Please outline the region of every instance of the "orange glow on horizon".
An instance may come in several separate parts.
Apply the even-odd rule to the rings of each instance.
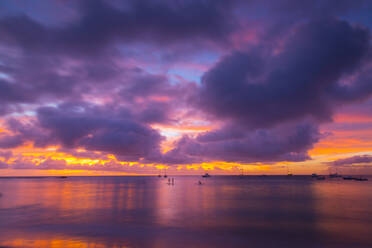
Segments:
[[[358,114],[338,114],[334,116],[333,119],[335,123],[372,123],[372,117],[364,115]]]

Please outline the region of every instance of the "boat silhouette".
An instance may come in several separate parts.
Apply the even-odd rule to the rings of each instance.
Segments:
[[[351,180],[355,179],[351,176],[346,176],[342,178],[345,180]]]

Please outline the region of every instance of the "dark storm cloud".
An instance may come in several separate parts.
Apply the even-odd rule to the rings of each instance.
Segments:
[[[370,35],[366,29],[335,19],[326,19],[302,24],[290,31],[282,41],[282,45],[274,48],[262,46],[247,52],[237,51],[225,57],[203,76],[201,88],[196,99],[196,105],[217,120],[223,120],[227,123],[220,129],[201,134],[196,138],[185,137],[178,143],[176,148],[168,153],[169,161],[178,156],[187,163],[198,158],[236,162],[283,161],[299,161],[309,159],[307,152],[322,137],[318,129],[319,123],[330,121],[334,110],[338,105],[364,99],[372,93],[371,83],[364,78],[364,67],[370,63]],[[346,83],[340,83],[347,77],[355,77]]]
[[[173,121],[171,115],[175,110],[184,107],[186,104],[186,99],[196,91],[197,87],[195,83],[187,82],[181,82],[174,84],[172,84],[167,76],[163,75],[157,75],[142,73],[138,73],[131,78],[127,83],[121,85],[121,89],[119,92],[120,99],[136,109],[136,118],[145,123],[169,123]]]
[[[137,64],[131,66],[119,65],[124,58],[117,51],[113,52],[116,43],[121,45],[134,42],[163,44],[175,42],[180,44],[186,40],[217,40],[224,39],[233,27],[231,23],[233,18],[223,18],[231,15],[231,5],[218,1],[179,1],[175,2],[159,1],[128,1],[124,3],[116,3],[105,1],[79,1],[76,9],[77,17],[65,22],[61,25],[51,25],[34,18],[33,13],[21,13],[17,12],[3,15],[0,19],[0,77],[3,72],[10,80],[0,80],[0,115],[5,115],[15,111],[22,111],[22,108],[15,108],[21,103],[30,103],[39,104],[48,102],[69,101],[80,98],[84,95],[99,96],[109,94],[112,100],[130,102],[136,97],[163,96],[167,94],[177,95],[182,86],[170,86],[166,75],[144,75]],[[169,107],[155,103],[150,106],[143,106],[148,110],[141,109],[141,118],[148,123],[169,121],[161,109]],[[121,92],[122,99],[115,94]],[[142,74],[134,78],[132,74]]]
[[[32,102],[34,100],[33,99],[29,97],[27,93],[17,87],[17,85],[6,81],[7,80],[0,80],[0,116],[8,114],[13,112],[17,110],[16,106],[11,104],[28,102]]]
[[[165,155],[166,162],[174,162],[178,156],[184,160],[177,162],[188,163],[196,161],[201,158],[207,161],[223,161],[245,163],[263,161],[269,162],[278,161],[302,161],[308,159],[307,151],[313,147],[313,144],[317,142],[321,136],[316,126],[305,122],[282,126],[271,129],[266,129],[248,130],[244,127],[234,126],[227,126],[217,130],[208,132],[201,134],[195,139],[185,137],[179,141],[176,148]]]
[[[61,18],[59,25],[51,25],[51,21],[35,18],[35,13],[9,12],[4,11],[0,20],[0,41],[11,46],[18,46],[29,53],[58,54],[78,56],[83,55],[93,56],[99,54],[107,49],[111,49],[114,44],[143,43],[156,45],[162,47],[169,44],[188,45],[192,43],[200,49],[200,42],[207,42],[207,45],[218,44],[221,49],[230,50],[231,43],[229,43],[232,34],[241,34],[243,26],[257,26],[257,20],[262,27],[269,28],[271,32],[264,32],[265,36],[278,30],[282,31],[294,24],[300,19],[309,19],[327,16],[345,16],[352,17],[355,12],[359,13],[363,8],[367,13],[372,7],[370,2],[365,0],[347,1],[298,1],[291,0],[269,1],[259,1],[253,0],[247,1],[231,0],[233,1],[207,0],[174,1],[158,0],[153,1],[137,0],[123,1],[84,0],[69,4],[71,12],[76,13],[71,17]],[[49,1],[45,5],[52,9],[53,4]]]
[[[168,111],[170,111],[170,107],[168,103],[160,103],[156,102],[154,103],[150,103],[148,107],[147,107],[137,115],[137,116],[139,120],[140,121],[144,123],[167,123],[171,122]]]
[[[246,24],[253,20],[259,23],[259,30],[263,30],[260,42],[270,43],[278,37],[285,35],[288,29],[292,26],[302,22],[323,18],[335,17],[354,22],[367,26],[372,27],[372,23],[369,17],[370,13],[372,10],[372,2],[368,0],[357,0],[353,1],[345,0],[307,0],[303,1],[291,0],[279,0],[275,1],[265,0],[252,0],[248,1],[241,1],[237,12],[240,13],[239,19]],[[257,24],[252,26],[255,28]]]
[[[17,147],[23,144],[24,140],[23,136],[19,135],[1,135],[0,138],[0,148],[5,149]]]
[[[289,0],[279,0],[271,3],[268,7],[271,11],[281,15],[282,16],[290,16],[291,18],[295,18],[312,17],[312,18],[316,17],[333,16],[351,14],[356,12],[360,15],[363,10],[369,11],[372,6],[370,1],[366,0],[353,0],[355,1],[343,0],[328,1],[320,0],[305,1]]]
[[[57,58],[52,58],[40,56],[16,55],[8,55],[1,50],[0,55],[2,55],[0,61],[7,64],[6,69],[0,67],[0,73],[6,75],[4,80],[0,80],[0,102],[4,111],[0,111],[0,114],[7,114],[12,111],[20,111],[20,108],[16,108],[21,103],[38,103],[42,101],[53,101],[63,99],[73,98],[88,92],[88,88],[84,86],[90,78],[82,73],[77,73],[66,75],[61,74],[58,70],[62,70],[63,62]],[[85,91],[82,91],[80,87],[84,87]],[[95,81],[90,80],[91,84]]]
[[[195,40],[201,39],[218,40],[224,39],[235,27],[230,4],[222,1],[128,1],[114,5],[107,1],[93,0],[91,1],[81,1],[79,11],[81,16],[76,20],[62,27],[51,27],[36,21],[25,15],[7,16],[0,20],[0,28],[1,40],[10,44],[16,44],[28,51],[59,52],[73,52],[87,55],[94,54],[104,49],[113,42],[128,42],[148,39],[147,41],[166,43],[188,39]]]
[[[194,83],[182,83],[182,82],[174,84],[170,83],[168,76],[160,74],[154,74],[144,73],[139,70],[136,74],[132,74],[131,82],[122,85],[122,88],[119,94],[127,101],[134,101],[137,97],[145,98],[143,99],[154,97],[163,98],[163,99],[177,97],[179,99],[187,96],[197,89]]]
[[[17,87],[15,85],[8,82],[4,80],[0,80],[0,101],[1,103],[8,102],[21,102],[26,100],[26,98],[22,93],[18,91]]]
[[[334,166],[346,166],[356,164],[367,164],[372,162],[372,156],[368,155],[356,155],[358,156],[353,156],[348,158],[340,159],[330,162],[326,163],[329,165]]]
[[[262,47],[253,52],[236,52],[224,58],[214,67],[203,76],[202,87],[199,96],[199,107],[219,118],[231,119],[255,127],[273,126],[284,121],[309,117],[322,121],[329,120],[335,104],[344,103],[340,91],[345,95],[354,91],[354,96],[349,100],[356,100],[371,93],[371,86],[363,87],[359,90],[353,90],[362,86],[357,83],[347,88],[339,84],[339,80],[346,75],[350,75],[358,70],[366,58],[370,48],[370,38],[369,33],[366,29],[352,26],[347,22],[330,19],[321,21],[311,22],[298,27],[285,43],[278,55],[273,55]]]
[[[49,145],[60,145],[62,153],[66,149],[71,155],[71,149],[78,148],[84,148],[89,151],[99,151],[114,154],[128,161],[137,161],[141,159],[156,158],[160,157],[160,142],[164,139],[157,131],[145,124],[141,118],[147,114],[134,113],[126,108],[113,105],[107,106],[102,106],[81,102],[75,103],[65,103],[55,107],[40,107],[37,111],[37,120],[25,121],[20,121],[16,119],[8,119],[7,124],[7,129],[13,134],[5,134],[0,137],[0,148],[13,148],[23,145],[27,142],[33,142],[35,147],[45,147]],[[85,154],[90,157],[95,157],[89,153]]]
[[[86,104],[79,104],[73,105],[62,105],[57,108],[53,107],[43,107],[38,110],[38,118],[41,127],[50,132],[51,137],[56,137],[57,141],[67,148],[82,147],[88,150],[102,151],[122,156],[131,161],[160,154],[159,147],[162,137],[159,133],[148,126],[142,124],[135,119],[129,110],[121,109],[116,109],[112,106],[108,107],[91,106]]]
[[[38,104],[73,101],[85,97],[92,99],[102,99],[131,106],[136,105],[136,112],[145,121],[149,123],[169,121],[167,114],[171,105],[165,102],[161,104],[162,98],[169,102],[176,97],[178,101],[183,98],[195,88],[194,84],[183,83],[171,84],[167,75],[151,74],[137,67],[120,64],[120,56],[102,55],[98,61],[92,61],[88,59],[71,59],[54,56],[35,56],[21,55],[16,58],[11,56],[3,58],[6,64],[6,68],[0,68],[0,77],[2,72],[7,78],[0,81],[0,115],[5,115],[14,112],[23,112],[27,105],[19,106],[26,103]],[[135,101],[141,97],[140,105]],[[155,117],[155,111],[159,115]]]

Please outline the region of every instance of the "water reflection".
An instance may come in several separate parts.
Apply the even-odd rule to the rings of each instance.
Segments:
[[[372,247],[372,240],[367,234],[372,228],[372,210],[368,207],[372,204],[371,182],[347,182],[336,180],[317,181],[307,177],[268,177],[264,178],[256,177],[215,177],[204,179],[204,185],[197,184],[200,177],[186,177],[176,177],[176,185],[168,185],[166,179],[154,177],[73,177],[66,179],[0,179],[0,191],[3,195],[0,199],[0,246],[11,247]]]
[[[44,239],[36,238],[38,239],[30,238],[15,238],[8,241],[3,242],[2,247],[22,247],[26,248],[31,247],[37,247],[60,248],[103,248],[107,247],[108,243],[103,243],[88,241],[84,241],[71,239],[66,239],[63,237],[57,237],[50,238]],[[111,243],[109,247],[116,248],[123,248],[127,246],[121,244],[117,244]]]
[[[322,230],[334,244],[343,245],[347,244],[351,247],[358,247],[358,244],[368,244],[371,246],[371,217],[372,212],[370,207],[372,203],[371,190],[371,183],[363,183],[352,181],[334,180],[325,184],[313,184],[312,186],[313,190],[316,194],[314,199],[316,203],[317,222],[318,228]]]

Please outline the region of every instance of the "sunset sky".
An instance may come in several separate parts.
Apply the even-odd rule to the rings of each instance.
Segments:
[[[352,0],[327,1],[267,0],[194,0],[129,0],[125,1],[83,0],[3,0],[0,4],[0,176],[71,175],[129,175],[165,173],[176,174],[246,174],[309,174],[313,173],[372,174],[372,51],[371,47],[372,1]]]

